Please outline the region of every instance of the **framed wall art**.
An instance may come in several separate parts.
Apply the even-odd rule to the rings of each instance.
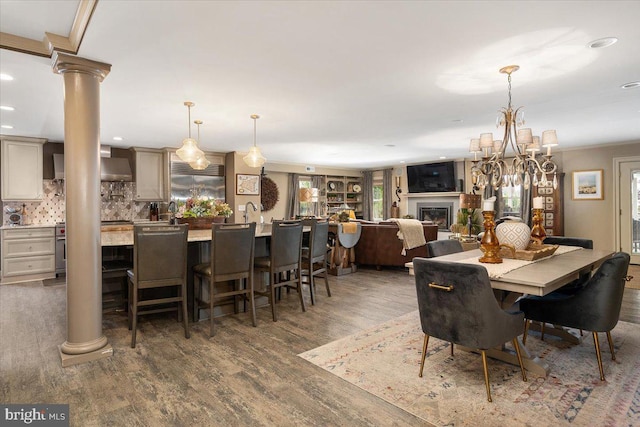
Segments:
[[[603,169],[595,170],[572,171],[572,200],[604,200],[603,189]]]
[[[260,175],[244,174],[236,174],[236,194],[241,195],[260,195]]]

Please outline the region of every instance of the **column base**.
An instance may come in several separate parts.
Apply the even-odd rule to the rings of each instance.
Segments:
[[[87,353],[79,354],[67,354],[63,352],[61,348],[63,346],[58,346],[59,351],[61,358],[62,367],[66,367],[78,364],[81,364],[105,358],[109,357],[113,355],[113,350],[112,345],[108,344],[103,347],[97,350],[92,351]]]

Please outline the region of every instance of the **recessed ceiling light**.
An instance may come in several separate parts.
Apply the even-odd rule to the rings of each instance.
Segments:
[[[445,159],[448,157],[444,156],[440,156],[439,159]]]
[[[0,110],[9,111],[14,111],[15,109],[14,107],[6,106],[2,105],[1,107],[0,105]]]
[[[117,141],[123,141],[123,137],[116,136],[112,138],[114,139],[112,140]]]
[[[402,160],[399,162],[402,164],[406,163],[406,161]]]
[[[12,76],[7,74],[1,73],[0,76],[0,80],[5,81],[10,81],[14,79]]]
[[[606,37],[604,38],[598,39],[591,42],[586,45],[590,48],[594,48],[595,49],[608,47],[616,43],[619,40],[615,37]]]
[[[463,123],[463,119],[455,119],[451,121],[454,123]]]
[[[640,81],[636,81],[634,82],[630,82],[622,85],[621,88],[624,89],[628,89],[633,88],[640,87]]]
[[[395,147],[395,145],[393,144],[386,144],[383,146],[388,147]]]
[[[9,125],[1,125],[0,127],[6,129],[13,129],[13,126]]]

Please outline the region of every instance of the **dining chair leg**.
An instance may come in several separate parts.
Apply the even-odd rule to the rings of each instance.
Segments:
[[[424,364],[426,356],[428,343],[429,339],[429,335],[425,334],[424,336],[422,353],[421,360],[419,375],[419,377],[423,377],[423,372]]]
[[[199,303],[201,296],[200,286],[202,285],[202,277],[198,274],[194,274],[194,293],[193,314],[193,318],[194,322],[199,322]]]
[[[325,269],[323,273],[324,273],[324,279],[328,297],[331,297],[331,293],[329,285],[328,276],[328,271],[326,263],[326,261],[325,260],[324,265]]]
[[[252,320],[253,326],[257,328],[257,323],[255,303],[254,288],[253,276],[250,275],[250,277],[246,279],[248,285],[247,285],[249,289],[249,302]]]
[[[521,353],[517,337],[512,340],[516,353],[521,370],[524,383],[528,381],[527,380],[525,369],[523,365]]]
[[[450,355],[453,356],[454,356],[454,343],[452,342],[450,342]]]
[[[272,312],[272,317],[274,322],[277,321],[276,307],[275,306],[276,301],[275,299],[276,291],[275,287],[276,283],[276,278],[277,274],[270,274],[271,281],[270,288],[270,301]]]
[[[492,402],[491,393],[490,389],[489,378],[487,362],[486,352],[485,350],[481,350],[482,360],[484,373],[487,396],[488,402]]]
[[[185,338],[188,339],[190,338],[189,322],[188,315],[187,287],[186,276],[181,286],[182,294],[182,299],[181,304],[183,316],[183,321],[185,332]]]
[[[136,284],[132,284],[132,306],[131,310],[132,314],[132,324],[131,329],[132,331],[131,348],[135,348],[136,342],[137,317],[137,308],[138,300],[137,289],[135,285]]]
[[[606,333],[608,341],[612,359],[614,361],[616,360],[615,355],[612,337],[611,336],[610,331],[607,331]]]
[[[545,322],[540,322],[541,326],[540,325],[541,331],[541,340],[544,341],[545,326]]]
[[[309,283],[310,294],[311,304],[315,306],[315,287],[313,271],[313,262],[309,261],[308,270],[309,276],[309,280],[308,285]]]
[[[210,333],[209,332],[210,338],[214,336],[214,296],[213,291],[214,293],[214,286],[213,279],[211,276],[209,279],[209,307]]]
[[[523,341],[522,339],[523,345],[526,345],[526,342],[528,334],[529,326],[531,321],[527,319],[525,319],[524,331],[523,336]]]
[[[600,377],[601,381],[604,381],[605,379],[603,368],[601,355],[598,337],[597,332],[594,331],[593,334],[594,342],[598,364],[599,369],[600,373]]]
[[[132,294],[132,290],[133,286],[132,282],[128,279],[128,307],[129,305],[128,312],[128,330],[132,330],[132,300],[133,302]]]
[[[306,308],[304,299],[302,291],[302,280],[301,271],[299,268],[295,273],[297,276],[297,288],[300,301],[303,313],[304,312],[306,312]]]

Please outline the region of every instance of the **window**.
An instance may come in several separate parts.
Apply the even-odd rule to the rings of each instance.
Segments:
[[[520,185],[516,186],[501,187],[501,194],[502,198],[501,211],[502,212],[501,216],[514,216],[522,218],[522,208],[521,204],[522,196],[522,189]]]
[[[383,193],[383,187],[382,182],[375,182],[373,186],[373,209],[372,216],[374,221],[380,221],[384,219]]]
[[[315,215],[314,211],[314,207],[315,203],[311,201],[300,201],[299,206],[299,216],[311,216]],[[310,177],[300,177],[299,182],[299,189],[312,189],[312,182]]]

